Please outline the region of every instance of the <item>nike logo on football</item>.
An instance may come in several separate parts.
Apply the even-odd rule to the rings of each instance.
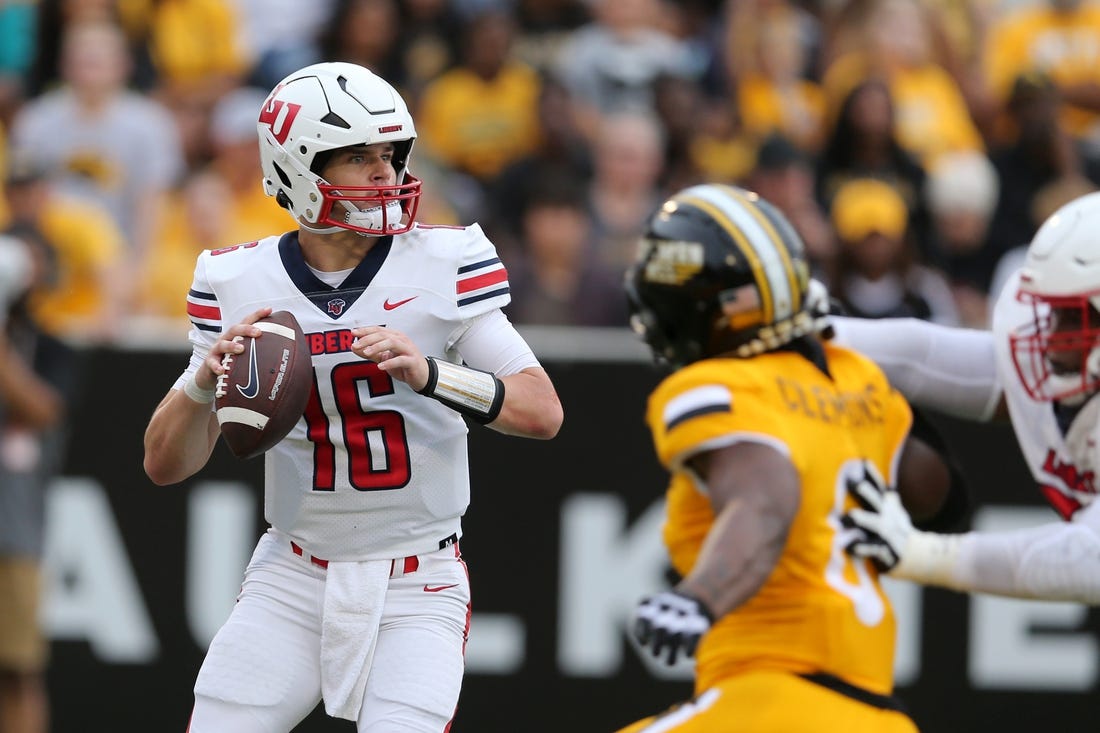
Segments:
[[[396,308],[409,302],[419,296],[412,296],[412,297],[402,300],[391,303],[388,299],[384,302],[383,307],[386,310],[392,310]]]
[[[451,588],[455,587],[459,584],[449,584],[451,585],[434,586],[424,585],[423,589],[425,593],[426,592],[432,593],[437,592]]]
[[[236,387],[240,394],[247,399],[255,398],[259,392],[258,366],[257,362],[256,343],[255,339],[252,339],[249,360],[249,367],[248,382],[242,387],[239,383]]]

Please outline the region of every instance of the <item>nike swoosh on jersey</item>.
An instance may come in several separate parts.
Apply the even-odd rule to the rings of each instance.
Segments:
[[[255,398],[259,392],[258,366],[257,362],[256,345],[255,339],[252,339],[249,360],[249,369],[248,382],[242,387],[239,383],[236,387],[240,394],[247,399]]]
[[[409,302],[419,296],[413,296],[402,300],[391,303],[388,299],[383,303],[383,308],[388,311],[396,308]]]
[[[448,584],[450,585],[434,586],[424,585],[423,590],[430,593],[437,592],[451,588],[455,587],[459,584]]]

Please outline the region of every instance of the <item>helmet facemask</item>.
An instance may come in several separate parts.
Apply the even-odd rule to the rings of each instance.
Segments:
[[[1096,307],[1100,299],[1100,293],[1066,296],[1040,295],[1022,291],[1016,297],[1032,307],[1032,322],[1009,335],[1010,350],[1015,368],[1028,395],[1035,401],[1056,401],[1071,405],[1080,404],[1100,389],[1100,310]]]

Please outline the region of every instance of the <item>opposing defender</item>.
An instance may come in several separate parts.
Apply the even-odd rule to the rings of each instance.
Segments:
[[[314,391],[298,426],[265,456],[265,515],[271,527],[257,545],[233,613],[212,643],[196,681],[191,733],[289,731],[323,699],[329,715],[356,721],[360,731],[439,733],[447,728],[459,698],[471,591],[458,543],[469,496],[465,417],[512,435],[549,439],[557,433],[563,414],[553,386],[529,348],[499,309],[509,302],[507,272],[478,226],[433,228],[414,221],[421,184],[408,170],[415,129],[404,102],[391,86],[362,66],[325,62],[293,73],[275,88],[258,114],[264,188],[298,220],[297,231],[200,254],[188,300],[193,351],[190,363],[158,407],[145,434],[145,470],[158,485],[179,482],[203,468],[220,434],[210,405],[223,356],[242,353],[237,336],[262,336],[254,322],[275,309],[291,310],[308,335],[315,373]]]
[[[671,473],[664,538],[674,567],[683,578],[672,589],[642,600],[635,612],[633,632],[639,644],[668,661],[697,652],[694,700],[624,728],[622,733],[807,730],[900,732],[917,730],[893,696],[894,616],[873,568],[844,554],[851,534],[841,526],[841,517],[852,504],[846,486],[858,482],[894,483],[905,463],[919,472],[945,474],[940,456],[908,436],[911,420],[909,406],[868,358],[817,337],[822,324],[808,308],[808,268],[801,240],[777,209],[750,192],[729,186],[701,185],[678,192],[653,215],[626,283],[634,326],[659,360],[675,367],[649,397],[647,417],[659,458]]]
[[[894,576],[953,589],[1019,597],[1100,604],[1100,508],[1094,474],[1100,466],[1100,299],[1100,194],[1088,194],[1065,205],[1044,223],[1029,246],[1023,266],[1006,284],[995,306],[992,331],[953,329],[910,320],[865,321],[833,317],[838,338],[873,357],[911,401],[960,417],[981,421],[1008,415],[1025,459],[1044,497],[1065,521],[1009,532],[939,535],[914,530],[894,494],[869,491],[862,496],[868,508],[851,513],[850,521],[868,534],[852,546],[852,553],[874,559]]]

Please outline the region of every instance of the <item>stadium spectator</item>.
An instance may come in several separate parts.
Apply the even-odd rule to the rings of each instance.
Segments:
[[[745,132],[736,103],[730,99],[719,97],[705,98],[696,130],[689,144],[693,163],[704,181],[735,183],[743,181],[754,166],[760,142]]]
[[[359,64],[388,79],[392,79],[399,89],[405,73],[400,66],[399,44],[400,32],[400,10],[396,0],[337,0],[334,10],[322,29],[318,39],[319,58],[331,61],[344,61]]]
[[[230,0],[229,5],[233,7],[237,18],[238,41],[246,59],[248,70],[244,84],[268,90],[292,71],[319,60],[317,41],[335,10],[337,0],[312,0],[305,2],[298,0]]]
[[[737,102],[746,132],[761,141],[773,133],[780,134],[808,153],[818,153],[825,133],[825,97],[819,83],[808,76],[810,50],[803,42],[803,14],[789,3],[769,0],[730,3],[729,73],[736,90]]]
[[[664,156],[659,184],[663,190],[677,190],[706,180],[693,153],[693,145],[700,118],[707,110],[708,103],[702,85],[695,79],[662,75],[654,81],[654,110],[662,128],[664,141]]]
[[[907,206],[910,229],[923,257],[932,264],[939,261],[938,254],[933,249],[925,191],[927,172],[920,162],[907,152],[898,140],[895,122],[897,112],[888,86],[882,79],[870,78],[856,85],[842,103],[817,161],[815,175],[815,194],[824,211],[830,211],[835,194],[847,181],[857,178],[876,178],[887,183],[902,196]]]
[[[1096,62],[1100,45],[1100,6],[1079,0],[1038,0],[1009,7],[991,23],[983,57],[983,67],[991,93],[1001,105],[1009,105],[1016,80],[1022,76],[1039,74],[1047,78],[1057,93],[1061,125],[1076,142],[1090,141],[1093,148],[1100,146],[1100,65]]]
[[[110,214],[93,202],[60,193],[45,165],[23,151],[12,151],[4,184],[9,223],[38,231],[49,245],[56,259],[54,276],[40,283],[32,294],[30,306],[36,324],[52,336],[92,344],[109,342],[118,336],[136,281],[128,275],[125,240]]]
[[[926,15],[918,0],[885,0],[870,4],[860,29],[862,40],[860,46],[843,54],[827,67],[822,81],[829,108],[835,111],[854,87],[873,75],[885,79],[896,109],[895,132],[898,143],[927,169],[945,152],[985,149],[984,141],[970,114],[970,109],[957,83],[930,53],[931,48]]]
[[[633,259],[636,240],[651,212],[659,204],[663,194],[659,186],[664,156],[664,136],[659,122],[648,113],[620,112],[603,118],[593,148],[593,175],[588,184],[587,198],[589,213],[594,225],[593,235],[597,245],[597,256],[609,266],[620,271]]]
[[[509,14],[499,10],[488,10],[472,18],[463,35],[460,64],[427,84],[417,106],[420,136],[418,152],[470,176],[485,186],[510,163],[532,152],[537,146],[540,125],[536,116],[540,81],[538,72],[512,56],[512,44],[515,31],[514,23]]]
[[[126,86],[131,60],[121,28],[106,22],[85,22],[66,28],[62,48],[62,76],[65,84],[28,101],[16,115],[11,133],[11,144],[50,168],[60,192],[89,199],[108,209],[129,245],[126,261],[140,266],[157,224],[163,197],[184,171],[179,134],[170,114],[161,103],[128,90]]]
[[[696,77],[702,72],[693,61],[687,45],[660,28],[660,10],[658,0],[596,0],[590,4],[594,19],[577,29],[561,45],[552,71],[569,89],[571,102],[581,130],[594,146],[600,133],[600,118],[608,114],[624,112],[654,114],[654,81],[663,74],[678,77]]]
[[[905,204],[900,195],[886,183],[875,179],[855,179],[846,183],[834,197],[830,214],[840,245],[834,281],[830,289],[849,315],[868,318],[913,317],[948,325],[957,325],[959,318],[950,287],[942,273],[921,265],[908,233],[908,216]]]
[[[998,200],[1000,185],[996,170],[986,155],[978,151],[945,154],[929,176],[926,190],[936,249],[943,253],[944,270],[950,282],[962,325],[980,328],[988,327],[989,294],[994,270],[1004,251],[994,246],[988,237],[992,216]]]
[[[653,215],[626,284],[634,320],[656,359],[672,369],[649,395],[646,417],[658,459],[671,476],[665,496],[664,541],[678,578],[672,587],[645,597],[634,610],[630,635],[645,652],[670,665],[682,657],[695,657],[693,700],[623,728],[620,733],[732,730],[754,733],[829,729],[822,722],[843,720],[850,730],[915,733],[916,727],[893,697],[894,613],[876,575],[844,557],[839,516],[851,503],[838,488],[863,479],[892,484],[919,475],[920,485],[902,485],[904,491],[945,487],[945,462],[910,434],[911,409],[876,367],[858,353],[823,342],[816,333],[819,320],[810,308],[808,269],[801,243],[780,212],[761,199],[730,187],[703,185],[677,193]],[[811,405],[827,404],[841,411],[827,421]],[[873,401],[876,419],[859,418],[869,407]],[[843,405],[864,404],[845,418]]]
[[[6,128],[10,123],[14,111],[25,99],[28,73],[34,62],[35,45],[34,45],[37,10],[35,3],[30,0],[21,0],[16,2],[7,2],[0,5],[0,129]]]
[[[522,213],[522,231],[520,257],[507,260],[510,285],[513,291],[512,303],[504,310],[515,323],[566,326],[626,327],[627,323],[625,303],[621,290],[621,272],[608,267],[594,254],[590,220],[585,205],[583,184],[571,176],[546,174],[537,181]]]
[[[33,230],[17,227],[0,234],[0,410],[0,729],[8,733],[46,733],[49,729],[50,712],[45,674],[49,658],[48,643],[39,621],[45,520],[45,494],[48,482],[60,466],[63,451],[65,406],[75,397],[71,378],[78,362],[69,348],[39,332],[26,307],[27,297],[40,282],[49,277],[49,252]]]
[[[232,4],[219,0],[175,0],[171,2],[158,2],[154,0],[120,0],[121,20],[129,38],[138,42],[140,48],[145,50],[150,68],[148,75],[152,83],[151,92],[170,108],[178,104],[199,105],[209,110],[223,94],[240,84],[247,67],[247,59],[241,44],[240,21]]]
[[[586,140],[582,135],[569,108],[567,89],[549,74],[542,73],[536,115],[539,124],[538,145],[530,153],[515,160],[502,170],[493,182],[485,203],[489,206],[487,228],[504,249],[514,248],[513,244],[520,236],[522,213],[531,199],[537,194],[536,183],[548,175],[570,176],[579,182],[590,180],[592,173],[591,151]]]
[[[1061,118],[1058,91],[1046,76],[1028,73],[1015,81],[1007,109],[1006,137],[991,149],[990,157],[997,171],[1000,184],[1000,194],[990,227],[991,246],[1002,253],[1029,243],[1044,218],[1068,198],[1061,191],[1068,190],[1078,195],[1095,186],[1100,179],[1100,168],[1081,154],[1080,145],[1065,128]],[[1058,203],[1047,203],[1052,195]]]

